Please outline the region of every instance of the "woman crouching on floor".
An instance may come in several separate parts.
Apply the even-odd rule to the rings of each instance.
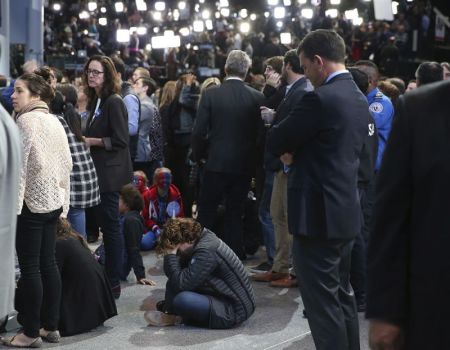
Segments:
[[[168,280],[166,285],[165,300],[157,303],[157,311],[147,311],[144,317],[151,326],[167,326],[183,323],[189,325],[217,329],[231,328],[241,323],[249,318],[255,310],[255,301],[252,286],[244,267],[239,259],[230,248],[213,233],[191,218],[175,218],[168,220],[163,229],[158,247],[158,252],[164,255],[164,270]]]

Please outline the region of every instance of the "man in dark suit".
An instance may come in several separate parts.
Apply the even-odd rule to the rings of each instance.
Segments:
[[[290,166],[288,182],[288,216],[289,230],[293,236],[293,258],[302,297],[314,341],[317,349],[338,350],[359,349],[359,339],[358,322],[355,299],[349,280],[350,258],[354,239],[360,228],[360,209],[357,186],[359,159],[367,129],[369,114],[367,100],[359,90],[345,66],[345,45],[343,40],[336,32],[328,30],[317,30],[310,33],[302,40],[297,51],[306,76],[316,89],[306,94],[283,121],[272,128],[267,141],[268,150],[280,156]],[[289,158],[286,153],[293,155],[293,161],[289,163]]]
[[[204,227],[212,228],[215,222],[217,207],[225,197],[224,231],[220,238],[241,258],[246,257],[243,248],[242,219],[243,204],[249,190],[251,177],[255,170],[257,136],[263,128],[263,123],[260,116],[260,107],[264,99],[263,94],[243,83],[252,61],[245,52],[238,50],[232,50],[228,56],[225,66],[226,78],[221,86],[213,87],[205,91],[201,97],[192,134],[192,148],[194,157],[196,161],[206,160],[205,170],[199,200],[199,211],[198,220]]]
[[[409,349],[450,349],[450,336],[447,319],[450,312],[450,262],[448,255],[450,244],[450,217],[449,212],[450,180],[450,81],[428,85],[407,93],[399,99],[391,133],[377,180],[377,190],[374,211],[374,230],[369,244],[368,265],[368,291],[366,316],[371,320],[369,338],[372,349]]]

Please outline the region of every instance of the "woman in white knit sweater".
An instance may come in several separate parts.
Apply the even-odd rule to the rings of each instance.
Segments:
[[[12,99],[15,116],[22,137],[23,159],[19,188],[18,214],[16,246],[21,274],[16,293],[16,308],[19,312],[18,319],[23,326],[24,332],[8,339],[3,340],[4,345],[15,347],[41,347],[42,339],[52,342],[59,342],[58,324],[61,289],[61,282],[55,259],[55,240],[57,219],[61,214],[66,215],[69,207],[70,193],[70,174],[72,167],[72,161],[66,134],[63,127],[56,117],[48,112],[48,103],[54,98],[54,89],[41,77],[32,73],[22,75],[15,83]]]

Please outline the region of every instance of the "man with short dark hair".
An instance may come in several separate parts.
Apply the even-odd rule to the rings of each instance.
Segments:
[[[436,82],[444,80],[444,72],[443,67],[437,62],[422,62],[419,66],[415,74],[416,79],[417,87]]]
[[[257,140],[264,127],[260,115],[260,108],[265,96],[260,92],[244,84],[244,80],[251,65],[251,60],[247,54],[240,50],[232,50],[228,55],[225,66],[226,77],[222,85],[212,87],[204,91],[200,99],[196,120],[192,133],[192,150],[195,161],[200,162],[206,160],[199,200],[198,221],[206,228],[213,229],[215,222],[218,205],[225,199],[224,229],[221,238],[241,259],[245,258],[242,227],[243,204],[250,188],[251,178],[255,171]]]
[[[283,121],[272,128],[268,135],[267,148],[270,152],[279,156],[285,165],[289,165],[288,190],[288,216],[289,230],[293,236],[293,259],[299,286],[315,345],[318,350],[359,350],[359,327],[354,294],[349,280],[350,258],[354,240],[360,229],[360,208],[357,186],[359,159],[367,129],[369,114],[367,101],[345,68],[345,42],[336,32],[329,30],[315,30],[304,37],[297,50],[306,76],[316,89],[306,94]],[[286,153],[293,154],[293,160],[287,157]]]

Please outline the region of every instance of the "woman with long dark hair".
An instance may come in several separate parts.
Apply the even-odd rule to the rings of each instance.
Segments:
[[[90,58],[85,66],[83,80],[88,101],[90,114],[88,118],[85,133],[85,143],[90,149],[91,154],[97,173],[99,183],[101,202],[99,208],[99,222],[102,229],[105,251],[105,266],[115,297],[120,298],[120,285],[121,253],[123,249],[123,240],[120,235],[119,220],[119,193],[124,184],[132,182],[132,167],[129,149],[128,119],[126,107],[120,96],[121,82],[111,59],[105,56],[94,55]]]
[[[24,332],[2,342],[6,345],[13,347],[41,347],[42,339],[52,342],[59,342],[58,322],[61,291],[61,282],[55,259],[56,222],[61,213],[67,214],[70,200],[70,174],[72,167],[72,161],[66,135],[63,128],[55,116],[49,113],[48,104],[54,99],[55,91],[41,76],[32,73],[22,75],[15,83],[12,99],[16,121],[22,136],[23,158],[19,189],[16,247],[21,274],[17,290],[16,301],[20,301],[16,308],[20,311],[18,317],[23,326]]]

